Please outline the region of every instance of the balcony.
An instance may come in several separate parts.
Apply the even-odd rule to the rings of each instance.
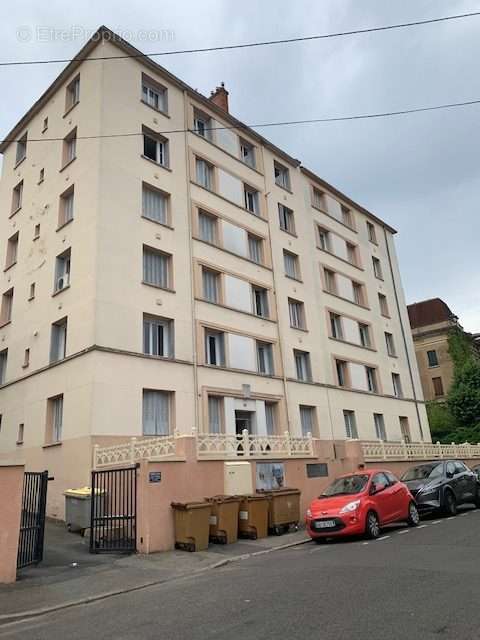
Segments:
[[[480,444],[472,444],[468,443],[460,444],[447,444],[422,442],[418,443],[396,442],[379,441],[365,441],[361,442],[362,453],[365,462],[384,461],[422,460],[461,459],[471,459],[480,458]]]

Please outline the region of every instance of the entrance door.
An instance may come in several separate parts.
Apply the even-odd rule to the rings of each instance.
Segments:
[[[236,410],[235,415],[236,435],[242,435],[243,430],[247,430],[251,435],[252,431],[252,412],[248,411],[244,411]]]
[[[42,472],[24,472],[21,519],[17,560],[17,569],[25,567],[29,565],[39,563],[43,557],[44,536],[46,503],[48,479],[48,471]]]

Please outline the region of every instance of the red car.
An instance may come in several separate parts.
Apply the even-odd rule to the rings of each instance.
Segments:
[[[371,538],[377,538],[383,525],[398,521],[406,521],[411,527],[419,524],[419,514],[413,497],[406,485],[399,481],[390,471],[379,469],[368,469],[345,475],[338,478],[316,499],[311,504],[306,515],[307,531],[311,538],[317,542],[330,537],[361,534]]]

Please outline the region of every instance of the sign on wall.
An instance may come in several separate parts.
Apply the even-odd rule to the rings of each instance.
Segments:
[[[275,462],[271,463],[256,463],[256,490],[269,490],[281,488],[285,486],[285,477],[284,464]]]
[[[149,482],[152,483],[157,483],[161,482],[161,472],[159,471],[155,471],[153,472],[149,472]]]
[[[307,477],[310,478],[324,477],[328,477],[328,465],[325,463],[307,463],[306,466]]]

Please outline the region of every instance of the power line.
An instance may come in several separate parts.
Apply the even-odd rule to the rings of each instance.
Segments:
[[[209,52],[241,49],[319,40],[392,30],[437,23],[479,16],[479,11],[417,21],[345,31],[316,35],[265,41],[191,49],[176,50],[160,52],[129,54],[114,56],[105,56],[82,58],[34,60],[26,61],[8,61],[0,62],[0,67],[68,63],[74,61],[88,61],[114,60],[132,58],[143,58]]]
[[[311,119],[271,122],[246,125],[239,122],[237,125],[225,126],[206,127],[205,131],[226,130],[243,130],[272,127],[322,123],[326,123],[348,121],[383,118],[448,109],[471,106],[480,104],[480,99],[474,99],[474,100],[423,107],[376,113]],[[129,137],[145,135],[141,132],[125,133],[84,136],[78,136],[76,140],[82,140]],[[185,133],[191,131],[195,132],[195,129],[173,129],[154,132],[163,135],[179,133]],[[63,137],[59,138],[28,138],[28,142],[45,142],[64,141]],[[18,139],[2,139],[0,144],[18,142]]]

